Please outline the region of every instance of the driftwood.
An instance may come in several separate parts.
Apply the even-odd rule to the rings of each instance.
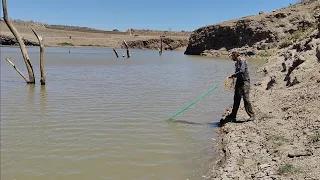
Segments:
[[[46,81],[46,77],[44,67],[44,51],[43,36],[38,35],[38,34],[35,30],[35,29],[31,27],[31,28],[33,32],[37,38],[39,42],[40,50],[40,71],[41,77],[40,81],[41,85],[45,85]]]
[[[131,58],[130,57],[129,47],[125,40],[123,42],[127,50],[127,58]]]
[[[7,5],[6,0],[2,0],[3,12],[4,17],[3,18],[8,27],[13,34],[17,40],[19,44],[21,52],[25,62],[28,72],[29,76],[29,80],[26,80],[26,78],[25,78],[26,82],[31,84],[35,84],[35,80],[33,68],[31,64],[30,59],[27,52],[25,45],[20,35],[17,30],[10,21],[8,16]]]
[[[117,58],[119,58],[119,56],[117,50],[113,48],[113,50]]]
[[[28,84],[28,81],[24,74],[12,63],[11,58],[6,58],[6,59],[13,67],[22,77]]]

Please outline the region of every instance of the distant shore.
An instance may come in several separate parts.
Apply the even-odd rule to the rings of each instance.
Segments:
[[[160,48],[160,36],[164,36],[163,47],[164,50],[176,50],[181,51],[186,49],[191,32],[174,32],[162,31],[140,30],[130,30],[130,32],[105,31],[63,26],[49,26],[47,27],[40,23],[33,23],[21,21],[14,21],[13,23],[25,41],[27,46],[37,44],[37,40],[30,28],[31,25],[37,32],[44,37],[44,44],[48,47],[95,47],[118,48],[123,47],[123,40],[126,40],[130,48],[137,49],[156,49]],[[4,21],[0,21],[1,31],[1,40],[0,45],[16,45],[15,38],[7,26]]]

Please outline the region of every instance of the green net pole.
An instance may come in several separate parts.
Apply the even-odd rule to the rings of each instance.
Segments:
[[[189,108],[196,103],[202,99],[206,96],[210,94],[212,92],[217,88],[216,84],[215,86],[211,88],[211,89],[201,96],[186,106],[184,107],[180,110],[168,118],[167,120],[170,120],[176,116],[180,114]]]

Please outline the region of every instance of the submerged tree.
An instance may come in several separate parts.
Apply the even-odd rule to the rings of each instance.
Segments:
[[[15,65],[11,62],[11,58],[7,58],[7,60],[14,68],[24,79],[28,84],[35,84],[35,78],[33,68],[23,40],[20,35],[16,28],[13,25],[9,19],[8,13],[6,0],[2,0],[3,12],[4,17],[3,18],[8,27],[13,34],[17,40],[19,44],[22,55],[28,71],[29,79],[26,78],[21,71],[18,70]],[[44,63],[44,52],[43,37],[38,35],[34,29],[32,29],[37,38],[39,42],[40,50],[40,59],[41,79],[41,85],[45,85]]]

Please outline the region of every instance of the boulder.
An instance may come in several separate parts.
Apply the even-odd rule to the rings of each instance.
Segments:
[[[320,62],[320,47],[319,45],[316,49],[316,56],[318,60],[319,64]]]

